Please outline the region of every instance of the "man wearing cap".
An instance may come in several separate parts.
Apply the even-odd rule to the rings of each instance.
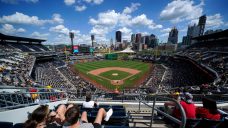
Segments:
[[[192,100],[193,98],[192,93],[191,95],[188,91],[187,93],[185,93],[183,98],[180,102],[180,103],[184,110],[186,114],[187,119],[192,119],[196,118],[196,109],[195,105]],[[175,117],[180,118],[181,118],[180,110],[176,108],[175,110],[174,108],[173,114]]]

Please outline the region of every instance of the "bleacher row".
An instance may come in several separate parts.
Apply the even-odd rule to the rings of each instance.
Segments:
[[[87,113],[87,117],[89,122],[94,122],[95,119],[99,108],[103,108],[107,111],[110,107],[111,108],[113,109],[113,113],[109,121],[103,121],[101,125],[105,128],[127,128],[129,127],[128,120],[129,118],[127,113],[124,107],[125,106],[119,105],[115,105],[111,106],[107,105],[100,105],[99,107],[95,108],[83,108],[82,105],[78,105],[81,114],[84,111],[88,112]],[[1,128],[23,128],[23,123],[14,124],[14,126],[12,122],[0,122],[0,124]]]
[[[103,121],[101,125],[105,128],[129,128],[129,121],[130,121],[132,117],[129,115],[124,106],[120,105],[112,105],[114,106],[106,105],[99,105],[99,107],[95,108],[83,108],[82,105],[78,105],[80,109],[80,113],[82,113],[84,111],[88,112],[87,113],[88,122],[94,122],[95,119],[99,108],[103,108],[107,111],[110,107],[111,108],[113,109],[113,113],[109,121]],[[187,119],[186,122],[185,128],[226,128],[228,124],[228,119],[226,114],[225,114],[223,115],[222,115],[220,120],[199,119]],[[0,124],[1,128],[21,128],[23,127],[23,123],[14,124],[14,126],[12,122],[0,122]],[[157,118],[161,116],[154,115],[154,120],[161,121],[163,121],[170,126],[175,127],[173,128],[179,127],[179,124],[176,124],[170,121],[169,119],[165,118]],[[148,117],[149,119],[152,117]]]
[[[4,54],[0,55],[0,81],[1,85],[8,85],[21,86],[32,85],[32,80],[31,82],[30,74],[32,71],[33,66],[36,60],[34,56],[32,56],[20,53],[7,53],[9,54]]]
[[[1,47],[3,49],[4,47],[4,51],[13,52],[19,51],[22,52],[41,52],[48,51],[50,50],[46,47],[40,44],[36,44],[22,43],[17,43],[11,42],[3,43],[5,42],[0,42],[0,49]]]
[[[32,88],[28,89],[20,89],[23,90],[22,92],[18,90],[17,92],[0,92],[0,111],[3,110],[10,110],[28,106],[40,104],[44,103],[53,102],[65,99],[66,98],[66,94],[58,90],[50,89],[35,89]],[[25,93],[22,93],[23,92]]]

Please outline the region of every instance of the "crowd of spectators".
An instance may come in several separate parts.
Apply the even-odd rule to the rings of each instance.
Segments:
[[[34,66],[35,78],[36,82],[42,85],[46,86],[48,85],[53,87],[54,88],[70,89],[72,86],[70,82],[58,71],[57,67],[59,66],[63,66],[64,63],[60,61],[46,61],[48,62],[44,62],[36,63],[35,68]]]
[[[169,57],[168,61],[165,62],[165,64],[167,68],[166,73],[162,82],[162,86],[169,90],[170,89],[178,87],[193,86],[201,85],[209,82],[213,80],[211,78],[210,80],[209,74],[208,74],[204,72],[196,66],[191,63],[187,61],[183,60],[177,58]]]
[[[227,46],[223,44],[225,46],[220,46],[216,45],[216,43],[213,44],[213,47],[205,43],[198,46],[192,47],[189,48],[184,51],[179,52],[178,55],[182,55],[186,56],[191,59],[195,61],[200,65],[203,65],[212,70],[216,76],[217,77],[214,83],[209,83],[209,86],[208,84],[206,89],[205,86],[206,85],[201,85],[201,89],[203,88],[208,91],[209,89],[209,93],[215,93],[217,94],[222,93],[226,93],[228,88],[228,54],[227,50],[228,48]]]
[[[92,84],[89,82],[83,79],[77,74],[75,73],[77,72],[73,72],[72,69],[68,68],[70,67],[64,66],[63,67],[59,67],[58,70],[65,76],[67,80],[72,83],[72,86],[73,84],[75,88],[74,92],[75,90],[79,95],[79,93],[88,92],[92,92],[96,93],[105,92],[97,88]]]
[[[159,64],[155,64],[154,66],[153,64],[153,70],[151,71],[149,76],[148,77],[143,83],[141,87],[141,91],[145,92],[146,93],[154,93],[158,92],[162,90],[162,86],[161,88],[160,83],[162,82],[162,78],[164,74],[166,69],[165,68],[163,65]]]
[[[1,53],[0,60],[0,81],[2,85],[7,85],[20,86],[24,87],[25,86],[29,86],[34,84],[34,82],[31,78],[30,75],[32,71],[36,58],[33,56],[25,54],[19,53]]]

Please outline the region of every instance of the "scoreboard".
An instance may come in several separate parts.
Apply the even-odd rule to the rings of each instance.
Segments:
[[[72,52],[77,53],[80,51],[78,50],[79,46],[78,45],[74,45],[73,47],[74,51]]]

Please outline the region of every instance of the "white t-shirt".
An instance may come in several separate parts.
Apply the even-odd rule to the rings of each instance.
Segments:
[[[83,108],[93,108],[94,106],[95,101],[94,103],[94,101],[91,101],[87,102],[83,102]]]

